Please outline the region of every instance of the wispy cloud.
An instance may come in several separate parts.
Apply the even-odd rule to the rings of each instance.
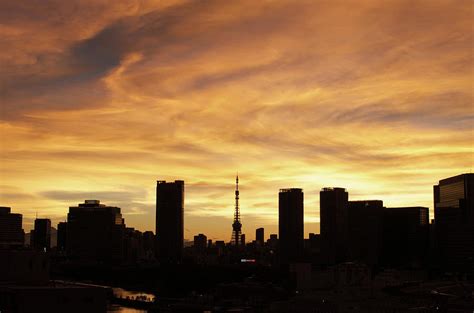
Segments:
[[[59,220],[67,214],[67,207],[90,197],[99,198],[108,204],[121,206],[128,224],[143,230],[154,229],[154,187],[156,179],[184,179],[186,183],[186,237],[205,231],[211,236],[227,238],[233,206],[233,179],[238,170],[242,177],[242,212],[247,234],[253,235],[253,228],[263,224],[274,231],[277,220],[277,191],[284,187],[301,187],[305,189],[307,232],[315,231],[319,216],[319,188],[332,185],[347,187],[354,198],[382,198],[387,205],[432,205],[431,186],[441,178],[469,171],[473,166],[472,5],[470,1],[260,1],[172,1],[160,2],[131,0],[111,3],[99,1],[44,1],[40,7],[33,1],[3,1],[0,5],[0,98],[0,174],[5,181],[0,186],[0,200],[31,219],[38,210]],[[204,220],[210,227],[202,229]]]

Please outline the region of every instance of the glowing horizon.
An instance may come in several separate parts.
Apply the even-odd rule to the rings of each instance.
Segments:
[[[382,199],[385,206],[429,206],[432,219],[433,186],[441,179],[472,171],[474,122],[472,35],[473,6],[470,1],[270,1],[166,1],[129,1],[111,3],[58,1],[39,6],[33,1],[0,4],[1,111],[0,116],[0,204],[22,214],[25,232],[31,228],[35,215],[51,218],[54,226],[66,217],[68,208],[89,199],[98,199],[104,204],[121,207],[127,225],[143,231],[155,229],[155,180],[185,180],[185,239],[204,232],[210,239],[230,240],[234,201],[234,176],[239,171],[243,232],[252,241],[257,227],[265,227],[265,236],[277,232],[279,188],[303,188],[305,195],[305,233],[318,232],[320,188],[334,186],[347,188],[350,200]]]

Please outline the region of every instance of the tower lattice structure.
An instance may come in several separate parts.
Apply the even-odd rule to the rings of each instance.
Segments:
[[[240,246],[242,244],[241,231],[242,225],[240,219],[239,195],[239,191],[238,187],[239,179],[237,174],[236,179],[235,199],[235,203],[234,220],[232,226],[232,233],[231,244],[236,246]]]

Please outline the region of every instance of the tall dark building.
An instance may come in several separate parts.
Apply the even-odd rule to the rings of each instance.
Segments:
[[[439,184],[434,186],[434,203],[435,225],[436,238],[442,265],[449,270],[474,272],[474,174],[462,174],[460,175],[440,180]]]
[[[206,250],[207,244],[207,236],[203,234],[199,234],[194,236],[194,248],[196,251],[197,252],[202,252]]]
[[[180,262],[182,257],[184,229],[184,181],[176,180],[175,182],[157,181],[156,198],[156,228],[158,257],[162,262],[173,263]]]
[[[156,248],[156,238],[153,232],[151,231],[145,231],[143,234],[143,245],[144,253],[146,254],[147,258],[154,258],[156,254],[155,252]]]
[[[68,215],[66,245],[66,249],[69,256],[73,259],[89,262],[108,263],[121,263],[123,259],[123,248],[125,225],[122,217],[120,208],[108,206],[101,204],[99,200],[85,200],[85,202],[75,207],[70,207]]]
[[[143,233],[131,227],[126,227],[124,234],[124,241],[123,245],[124,253],[124,263],[130,264],[134,264],[145,257],[143,246]]]
[[[256,241],[257,245],[263,246],[265,242],[264,237],[264,228],[260,228],[256,229]]]
[[[67,223],[65,222],[60,222],[59,224],[58,222],[57,237],[57,249],[60,251],[64,251],[66,250],[67,240]]]
[[[383,201],[379,200],[364,200],[360,201],[348,201],[348,218],[347,222],[348,226],[348,233],[347,240],[348,250],[347,259],[351,261],[355,261],[364,263],[368,265],[376,265],[379,263],[382,251],[383,217]]]
[[[299,261],[303,255],[304,239],[304,197],[303,190],[298,188],[293,188],[289,189],[280,189],[279,196],[279,252],[280,262],[283,264]]]
[[[383,258],[382,262],[386,265],[397,267],[420,267],[425,264],[427,256],[429,244],[429,223],[428,208],[424,207],[399,207],[395,208],[384,208],[383,231]]]
[[[320,222],[322,250],[322,254],[327,264],[333,264],[346,261],[347,255],[348,206],[348,192],[343,188],[323,188],[320,192]]]
[[[33,235],[31,239],[32,241],[32,246],[36,249],[42,251],[49,251],[51,247],[51,219],[40,219],[36,218],[34,224],[34,230],[32,233]]]
[[[20,214],[11,213],[11,207],[0,207],[0,247],[24,246],[24,232],[22,228],[22,215]]]

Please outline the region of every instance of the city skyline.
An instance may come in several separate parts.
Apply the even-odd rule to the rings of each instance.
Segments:
[[[240,1],[235,3],[171,1],[166,4],[147,2],[85,3],[72,5],[69,1],[43,6],[25,0],[21,6],[2,1],[1,52],[0,176],[0,204],[22,214],[25,231],[32,229],[35,217],[50,218],[53,226],[65,219],[68,207],[89,199],[99,199],[108,205],[120,207],[128,225],[144,231],[154,229],[155,180],[186,181],[185,239],[203,232],[210,238],[229,239],[234,207],[234,175],[239,171],[241,195],[242,232],[251,240],[257,227],[265,227],[265,234],[278,233],[278,189],[283,188],[302,188],[305,193],[305,233],[318,232],[320,188],[346,187],[352,200],[381,199],[387,207],[410,206],[428,207],[433,218],[433,187],[440,178],[471,172],[473,163],[472,144],[473,95],[472,86],[472,3],[468,1],[415,1],[270,2]]]
[[[249,227],[246,228],[247,232],[242,231],[242,234],[247,236],[247,240],[256,240],[256,236],[255,231],[261,227],[267,229],[267,238],[272,234],[279,234],[279,224],[278,224],[282,190],[299,190],[304,192],[304,189],[291,187],[292,188],[280,188],[277,192],[276,196],[277,200],[276,214],[277,214],[277,225],[264,225],[254,221],[249,220]],[[381,202],[381,208],[394,207],[386,204],[383,199],[368,198],[366,199],[355,199],[350,192],[350,191],[343,187],[330,187],[326,186],[319,190],[320,196],[324,191],[341,190],[350,196],[346,200],[351,200],[347,203],[370,203]],[[184,204],[184,241],[192,242],[195,235],[203,233],[207,236],[209,234],[209,239],[216,240],[222,240],[232,242],[232,239],[229,241],[225,235],[220,237],[206,231],[208,224],[204,224],[198,229],[203,230],[202,232],[193,234],[191,232],[187,227],[186,222],[186,204]],[[312,233],[320,234],[320,223],[318,222],[316,227],[310,222],[306,221],[307,206],[303,203],[303,225],[304,229],[303,233],[303,237],[306,238]],[[434,219],[434,209],[430,206],[426,206],[429,215],[428,220]],[[25,232],[33,231],[34,227],[30,228],[24,226],[29,225],[23,221],[22,225]],[[78,202],[87,201],[92,202],[96,201],[105,202],[100,199],[94,198],[95,199],[90,198],[81,200]],[[65,220],[59,220],[58,223],[52,222],[50,226],[55,228],[58,224],[66,220],[67,214]],[[49,217],[41,217],[35,216],[34,221],[45,219],[49,219]],[[176,180],[175,183],[170,182],[169,185],[172,185],[176,183],[184,184],[184,180]],[[156,184],[159,186],[167,182],[159,179]],[[321,210],[320,203],[318,200],[318,214]],[[149,229],[142,229],[136,228],[142,232],[149,231]],[[469,173],[463,173],[461,174],[455,175],[456,178]],[[224,225],[219,225],[224,229],[230,226],[226,224]],[[71,208],[74,204],[69,204],[66,210]],[[407,205],[404,207],[423,207],[421,206],[413,206]],[[155,200],[155,210],[156,210],[158,202]],[[207,222],[211,221],[212,217],[208,218]],[[129,227],[137,228],[132,225],[128,224]],[[156,214],[154,216],[156,221],[157,221]],[[306,199],[304,196],[304,202],[306,203]],[[435,183],[432,188],[437,186]],[[184,191],[187,188],[182,187]],[[10,207],[14,210],[15,210],[15,207]],[[155,223],[155,228],[157,227],[157,223]],[[154,233],[156,233],[156,229],[154,229]],[[232,216],[231,221],[234,219]],[[191,233],[190,237],[187,236]],[[110,203],[104,203],[108,205]],[[110,207],[114,207],[112,204]]]

